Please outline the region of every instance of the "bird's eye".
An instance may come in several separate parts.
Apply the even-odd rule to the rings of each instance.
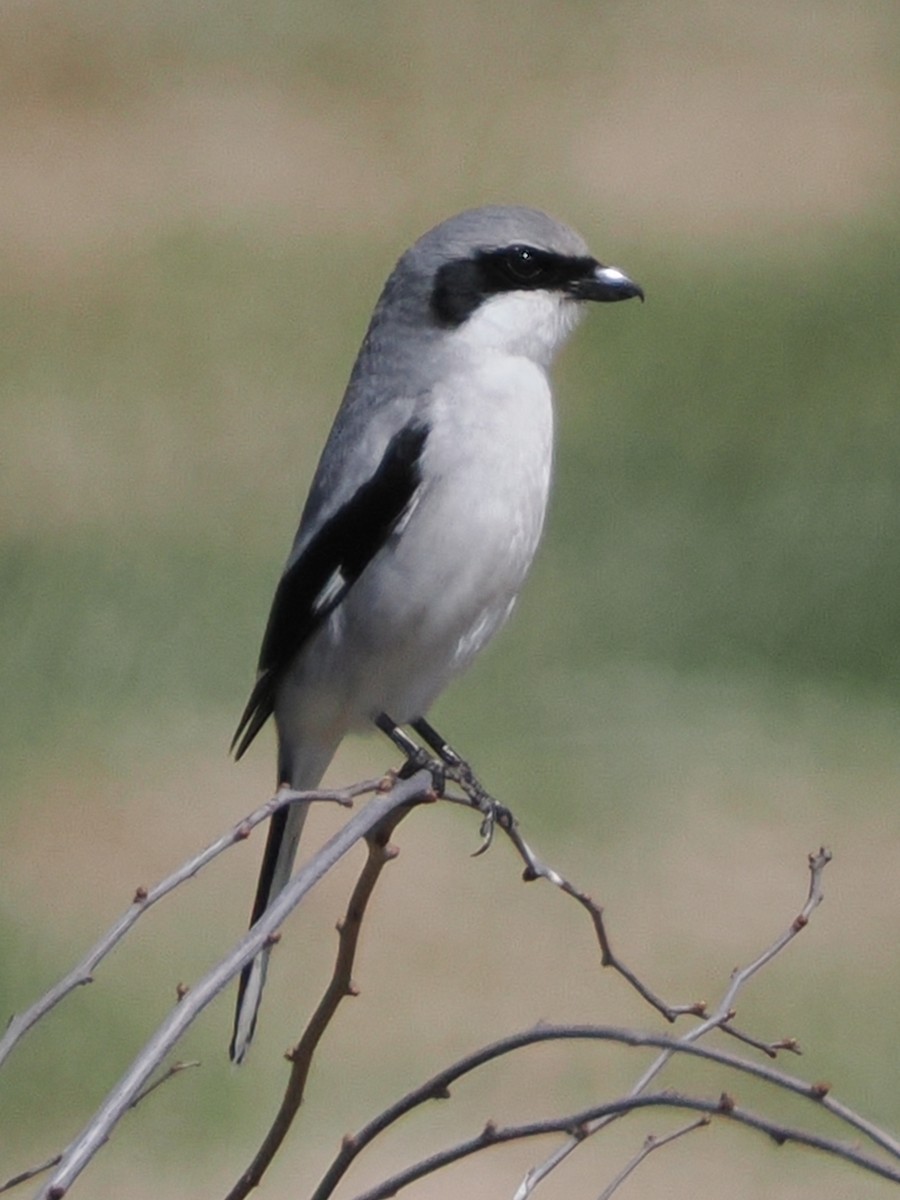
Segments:
[[[503,265],[506,272],[513,281],[526,284],[536,282],[544,272],[544,265],[539,256],[533,249],[525,246],[513,246],[503,255]]]
[[[480,289],[485,296],[506,291],[551,290],[560,288],[565,282],[569,261],[559,254],[522,243],[517,243],[500,248],[482,251],[476,255],[475,260],[480,277]]]

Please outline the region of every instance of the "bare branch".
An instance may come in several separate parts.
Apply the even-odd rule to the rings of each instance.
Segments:
[[[535,1028],[500,1039],[461,1058],[384,1110],[358,1132],[344,1138],[338,1153],[312,1195],[311,1200],[327,1200],[351,1164],[374,1139],[414,1109],[431,1100],[449,1098],[451,1085],[486,1064],[523,1048],[549,1041],[577,1040],[611,1042],[632,1047],[656,1047],[670,1054],[682,1054],[719,1065],[753,1077],[814,1102],[866,1136],[900,1161],[900,1142],[839,1102],[813,1084],[764,1064],[754,1062],[724,1051],[659,1034],[606,1026],[541,1025]],[[589,1130],[579,1126],[574,1137],[579,1144]]]
[[[666,1003],[614,954],[604,923],[602,909],[584,892],[574,886],[557,871],[540,860],[522,836],[512,812],[492,799],[468,769],[449,774],[465,792],[466,802],[486,813],[484,850],[489,843],[496,825],[507,834],[525,865],[525,881],[543,877],[577,901],[590,915],[601,950],[601,963],[617,971],[647,1002],[672,1023],[678,1016],[691,1014],[706,1018],[680,1039],[687,1044],[696,1041],[714,1028],[727,1028],[734,1015],[733,1003],[742,986],[785,947],[806,925],[812,912],[822,900],[821,878],[832,855],[824,848],[809,856],[810,880],[806,903],[789,928],[751,963],[733,973],[730,983],[715,1011],[709,1016],[705,1002],[674,1006]],[[529,1171],[516,1193],[515,1200],[525,1200],[539,1183],[567,1157],[586,1136],[598,1131],[607,1122],[601,1121],[595,1128],[578,1131],[539,1166]],[[641,1076],[630,1094],[636,1095],[645,1090],[670,1059],[672,1051],[667,1049]],[[796,1049],[796,1043],[789,1039],[770,1045],[755,1042],[750,1036],[731,1029],[732,1034],[774,1058],[777,1048]]]
[[[449,1097],[451,1083],[495,1059],[538,1042],[579,1039],[614,1042],[661,1051],[627,1095],[571,1115],[502,1128],[490,1121],[478,1135],[408,1167],[367,1192],[358,1200],[378,1200],[449,1164],[495,1144],[557,1133],[567,1135],[550,1157],[529,1172],[517,1191],[516,1200],[524,1200],[580,1143],[626,1113],[655,1106],[700,1113],[699,1118],[660,1138],[651,1135],[597,1200],[607,1200],[652,1152],[703,1126],[715,1115],[761,1130],[777,1142],[809,1146],[900,1183],[900,1167],[832,1138],[787,1126],[742,1108],[726,1093],[716,1100],[669,1091],[648,1092],[649,1086],[675,1054],[692,1056],[750,1076],[811,1101],[900,1161],[900,1142],[831,1097],[828,1085],[809,1083],[771,1067],[696,1043],[716,1027],[773,1059],[779,1050],[799,1051],[792,1038],[766,1044],[733,1026],[734,1004],[743,986],[796,937],[822,899],[821,878],[830,856],[824,849],[809,857],[810,881],[805,905],[789,927],[751,963],[735,971],[712,1014],[701,1003],[673,1006],[662,1001],[613,952],[600,906],[541,860],[523,838],[510,811],[495,803],[470,773],[450,771],[446,776],[467,791],[467,803],[483,812],[484,849],[497,825],[507,834],[525,866],[525,880],[544,878],[575,900],[590,915],[605,966],[612,966],[647,1002],[670,1022],[689,1013],[704,1019],[679,1038],[600,1026],[541,1026],[482,1047],[436,1075],[377,1116],[354,1136],[346,1138],[312,1198],[327,1200],[356,1157],[403,1115],[429,1100]],[[384,866],[395,854],[388,842],[393,830],[412,807],[434,798],[429,771],[421,771],[371,800],[298,873],[269,909],[235,947],[196,984],[179,986],[179,1001],[82,1132],[62,1155],[7,1182],[0,1192],[53,1169],[37,1200],[59,1200],[108,1138],[123,1114],[187,1064],[176,1064],[152,1084],[147,1082],[185,1031],[235,974],[275,937],[284,918],[359,840],[366,840],[369,852],[340,925],[337,955],[329,983],[298,1044],[287,1055],[292,1067],[281,1105],[253,1161],[228,1194],[227,1200],[242,1200],[258,1185],[298,1113],[313,1057],[344,996],[354,994],[352,968],[366,906]],[[149,892],[140,888],[130,909],[68,977],[11,1025],[0,1045],[0,1062],[22,1035],[74,987],[90,980],[90,972],[144,912],[286,802],[327,799],[348,804],[354,796],[380,789],[381,780],[334,793],[280,793]]]
[[[236,824],[227,832],[149,890],[141,886],[136,889],[132,904],[72,970],[24,1012],[12,1017],[0,1042],[0,1067],[23,1035],[71,992],[80,986],[93,982],[93,971],[122,939],[142,915],[181,884],[198,873],[225,850],[247,838],[254,827],[269,818],[274,812],[288,804],[299,802],[331,802],[351,807],[355,797],[379,790],[383,780],[363,782],[341,790],[322,790],[307,792],[281,791]]]
[[[26,1169],[9,1179],[0,1186],[0,1193],[7,1192],[24,1183],[28,1182],[51,1169],[61,1161],[61,1154],[57,1154],[41,1163]]]
[[[134,1109],[147,1097],[171,1079],[185,1070],[198,1068],[202,1065],[198,1059],[188,1061],[178,1061],[172,1064],[155,1080],[147,1084],[138,1094],[131,1103],[129,1107]]]
[[[756,973],[776,957],[806,926],[812,913],[823,900],[822,875],[832,856],[824,847],[816,853],[808,856],[810,878],[807,898],[800,912],[786,929],[754,961],[742,968],[737,968],[732,974],[730,982],[717,1007],[704,1021],[682,1036],[680,1040],[686,1043],[697,1041],[711,1030],[727,1024],[731,1021],[734,1011],[734,1004],[741,989]],[[638,1083],[635,1090],[639,1090],[648,1085],[665,1064],[668,1055],[663,1055],[648,1070]]]
[[[767,1134],[779,1145],[791,1143],[816,1149],[886,1179],[900,1183],[900,1169],[860,1152],[858,1148],[820,1135],[784,1125],[737,1106],[731,1098],[723,1095],[717,1099],[694,1097],[670,1091],[658,1093],[627,1096],[577,1113],[516,1126],[499,1127],[490,1121],[478,1135],[418,1162],[357,1196],[355,1200],[386,1200],[410,1184],[449,1165],[495,1145],[562,1132],[581,1141],[586,1135],[586,1130],[603,1126],[631,1111],[653,1108],[682,1109],[725,1118]]]
[[[485,841],[477,853],[481,853],[490,845],[494,828],[498,827],[506,834],[525,866],[523,877],[527,883],[541,878],[554,885],[581,905],[590,916],[601,951],[601,964],[614,970],[647,1002],[670,1022],[683,1015],[705,1016],[706,1011],[704,1003],[699,1001],[672,1006],[662,999],[646,984],[614,953],[604,921],[602,908],[585,892],[575,886],[558,871],[541,860],[524,838],[512,811],[490,798],[468,768],[465,774],[447,772],[464,789],[467,798],[448,796],[449,800],[482,810],[489,806]]]
[[[147,1086],[136,1096],[129,1107],[135,1108],[154,1091],[184,1070],[201,1066],[198,1061],[175,1062],[154,1081]],[[21,1184],[29,1181],[51,1169],[61,1161],[62,1155],[56,1154],[42,1163],[25,1170],[0,1185],[0,1193],[8,1191]]]
[[[808,856],[810,876],[807,898],[800,912],[787,929],[780,935],[750,964],[733,972],[729,985],[715,1010],[698,1025],[679,1038],[679,1045],[687,1045],[697,1041],[713,1029],[727,1025],[733,1017],[733,1005],[740,990],[749,979],[787,946],[807,924],[812,913],[823,900],[822,879],[824,869],[831,860],[831,854],[824,848]],[[515,1195],[515,1200],[526,1200],[542,1180],[556,1168],[580,1143],[585,1135],[577,1139],[570,1137],[545,1161],[527,1173]],[[666,1049],[636,1082],[629,1095],[635,1096],[644,1091],[665,1066],[671,1057],[673,1049]],[[598,1132],[605,1123],[605,1119],[587,1131],[587,1135]]]
[[[259,1183],[282,1143],[300,1108],[312,1059],[320,1041],[343,999],[355,993],[352,977],[352,969],[366,907],[384,866],[396,857],[397,851],[388,843],[392,832],[410,810],[394,810],[367,835],[368,855],[349,901],[345,917],[338,923],[338,949],[331,979],[299,1042],[287,1055],[291,1065],[291,1072],[281,1104],[274,1120],[253,1160],[227,1195],[226,1200],[243,1200]]]
[[[650,1134],[646,1138],[641,1148],[616,1177],[598,1196],[598,1200],[608,1200],[620,1186],[643,1162],[652,1152],[672,1143],[684,1136],[698,1129],[708,1127],[712,1118],[708,1115],[704,1115],[672,1132],[660,1137]]]
[[[153,1035],[87,1125],[64,1152],[58,1169],[38,1195],[40,1200],[59,1200],[96,1153],[150,1076],[197,1017],[239,971],[268,943],[279,926],[300,901],[357,842],[364,838],[393,811],[425,802],[433,798],[430,775],[420,772],[408,780],[399,780],[390,792],[376,796],[358,813],[300,870],[263,915],[229,953],[191,988]]]
[[[670,1005],[659,997],[614,953],[603,918],[603,911],[588,894],[577,888],[552,867],[540,860],[522,836],[516,823],[513,819],[509,824],[501,822],[501,827],[510,839],[526,866],[525,879],[529,881],[539,878],[545,879],[574,899],[586,910],[591,919],[601,950],[601,964],[612,969],[623,977],[637,993],[670,1022],[683,1015],[705,1016],[705,1004],[701,1001],[678,1005]]]
[[[766,1042],[736,1028],[731,1021],[725,1021],[719,1027],[723,1033],[727,1034],[739,1041],[756,1049],[772,1059],[777,1058],[779,1052],[786,1051],[799,1056],[803,1054],[799,1044],[795,1038],[784,1038],[771,1042]]]

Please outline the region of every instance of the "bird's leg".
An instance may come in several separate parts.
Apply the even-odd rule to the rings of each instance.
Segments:
[[[432,759],[425,749],[408,736],[387,713],[382,712],[375,718],[375,724],[401,751],[406,757],[406,762],[399,772],[401,778],[407,778],[423,768],[431,774],[434,788],[438,794],[443,794],[446,775],[443,763]]]
[[[484,815],[481,827],[482,844],[475,853],[482,854],[491,844],[497,823],[506,828],[512,827],[513,819],[511,811],[494,799],[481,783],[468,763],[453,749],[433,726],[422,717],[409,723],[447,767],[447,777],[459,783],[471,802]]]
[[[460,755],[445,740],[440,733],[423,718],[418,718],[411,722],[411,726],[446,765],[453,767],[460,767],[466,765]]]

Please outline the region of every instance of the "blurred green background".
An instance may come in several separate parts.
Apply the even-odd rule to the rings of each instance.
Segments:
[[[596,252],[643,283],[648,303],[593,312],[557,370],[559,425],[556,490],[544,547],[513,625],[432,714],[550,858],[604,902],[618,949],[673,1001],[710,997],[791,919],[805,892],[805,853],[825,841],[834,851],[825,904],[802,939],[747,992],[740,1022],[762,1037],[799,1036],[808,1054],[785,1067],[831,1081],[839,1097],[897,1127],[898,849],[900,586],[898,175],[900,10],[890,2],[474,3],[197,4],[192,0],[14,0],[0,12],[0,513],[2,517],[0,1015],[22,1008],[66,969],[131,898],[256,804],[272,783],[271,734],[236,768],[225,751],[249,687],[266,610],[323,440],[381,283],[401,250],[425,228],[466,205],[514,201],[548,208],[581,229]],[[332,1029],[299,1128],[261,1195],[304,1195],[344,1132],[456,1054],[541,1017],[658,1026],[618,982],[600,973],[582,915],[539,887],[524,889],[505,846],[472,863],[476,826],[461,813],[431,810],[408,822],[374,910],[357,973],[362,992]],[[72,1136],[173,1000],[243,929],[262,842],[257,836],[172,899],[17,1051],[0,1086],[0,1177],[54,1152]],[[286,928],[253,1056],[240,1073],[225,1063],[231,996],[208,1013],[182,1049],[204,1061],[127,1119],[77,1194],[128,1198],[216,1195],[244,1168],[285,1074],[280,1057],[321,987],[350,873],[344,870]],[[644,1061],[638,1054],[568,1048],[495,1070],[407,1128],[352,1179],[357,1191],[410,1158],[497,1120],[532,1117],[624,1091]],[[622,1196],[887,1197],[888,1185],[732,1130],[713,1128],[654,1156]],[[581,1152],[544,1195],[594,1195],[664,1117],[654,1115]],[[418,1189],[430,1197],[505,1195],[551,1144],[496,1153]],[[391,750],[374,736],[344,747],[330,778],[348,781],[389,767]],[[726,1082],[690,1070],[680,1075],[714,1096]],[[738,1099],[771,1107],[773,1101],[741,1082]],[[312,827],[321,838],[339,818],[326,813]]]

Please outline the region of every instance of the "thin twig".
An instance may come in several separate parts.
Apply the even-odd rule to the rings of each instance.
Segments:
[[[141,1091],[134,1099],[129,1108],[135,1108],[152,1093],[175,1076],[186,1069],[199,1067],[201,1063],[197,1061],[175,1062],[155,1080]],[[25,1170],[0,1185],[0,1194],[31,1180],[51,1169],[61,1161],[62,1155],[58,1153],[45,1161]]]
[[[356,994],[352,971],[360,932],[367,905],[384,866],[396,857],[397,851],[388,842],[398,823],[409,813],[407,809],[391,812],[367,837],[368,851],[367,858],[350,898],[345,916],[338,924],[338,949],[331,978],[299,1042],[288,1054],[291,1070],[283,1098],[272,1124],[252,1161],[226,1196],[226,1200],[243,1200],[259,1183],[286,1136],[300,1108],[313,1057],[320,1041],[343,999]]]
[[[0,1041],[0,1067],[23,1035],[77,987],[93,982],[93,972],[144,913],[185,881],[193,877],[224,851],[247,838],[254,827],[267,819],[280,808],[292,803],[332,802],[350,807],[356,797],[379,790],[382,780],[364,782],[341,790],[321,790],[303,793],[282,791],[235,824],[231,829],[150,889],[140,886],[136,890],[131,905],[105,934],[67,974],[24,1012],[12,1016]]]
[[[51,1169],[61,1161],[62,1154],[58,1153],[45,1161],[26,1169],[9,1179],[0,1186],[0,1193],[7,1192],[24,1183],[28,1182]]]
[[[746,982],[786,947],[808,923],[810,916],[823,899],[822,878],[825,868],[831,860],[831,854],[823,846],[817,853],[808,855],[810,878],[806,900],[800,912],[786,929],[750,964],[733,972],[729,984],[715,1010],[698,1025],[683,1035],[678,1041],[681,1045],[691,1044],[704,1036],[711,1030],[725,1025],[732,1019],[736,997]],[[586,1137],[600,1131],[607,1119],[602,1119],[578,1138],[570,1137],[539,1165],[530,1169],[522,1181],[513,1200],[526,1200],[540,1183],[568,1157]],[[641,1076],[629,1094],[635,1097],[644,1091],[669,1061],[674,1050],[667,1048]]]
[[[588,1025],[542,1025],[497,1040],[466,1055],[433,1076],[380,1113],[356,1133],[345,1137],[337,1154],[310,1199],[327,1200],[351,1164],[373,1140],[416,1108],[432,1100],[449,1098],[451,1086],[460,1079],[490,1062],[527,1047],[548,1042],[576,1040],[610,1042],[635,1048],[654,1047],[672,1054],[682,1054],[748,1075],[809,1100],[833,1114],[840,1120],[870,1138],[873,1142],[900,1161],[900,1141],[838,1102],[820,1086],[770,1067],[712,1047],[697,1045],[666,1035],[615,1027]]]
[[[803,1054],[799,1044],[795,1038],[784,1038],[771,1042],[766,1042],[751,1035],[735,1027],[731,1021],[725,1021],[719,1027],[721,1031],[739,1041],[756,1049],[772,1059],[776,1059],[781,1051],[789,1052],[799,1056]]]
[[[189,1061],[178,1061],[172,1064],[156,1079],[146,1085],[138,1094],[131,1103],[129,1107],[133,1110],[147,1097],[173,1077],[188,1069],[200,1068],[201,1064],[199,1060],[191,1060]]]
[[[705,1004],[701,1001],[672,1005],[663,1000],[654,992],[614,953],[603,917],[603,911],[588,894],[578,888],[538,857],[522,836],[514,819],[508,825],[503,822],[499,823],[526,865],[525,880],[529,881],[541,878],[547,880],[572,898],[585,909],[590,916],[601,951],[601,965],[612,969],[626,980],[632,988],[671,1024],[681,1015],[705,1016]]]
[[[807,857],[810,876],[807,898],[799,914],[783,932],[754,960],[742,968],[736,968],[732,974],[729,984],[715,1010],[701,1023],[683,1035],[679,1040],[686,1043],[695,1042],[711,1030],[731,1022],[738,993],[751,978],[781,952],[806,926],[812,913],[823,900],[822,877],[825,868],[831,860],[831,853],[822,847],[818,852]],[[665,1064],[667,1057],[664,1053],[647,1071],[635,1087],[636,1091],[648,1085]]]
[[[451,776],[466,793],[465,799],[451,795],[446,796],[448,800],[483,810],[486,796],[490,804],[487,835],[479,853],[489,845],[495,826],[506,834],[525,866],[523,877],[526,882],[544,879],[575,900],[589,914],[601,951],[601,965],[615,971],[648,1003],[670,1023],[684,1015],[706,1016],[705,1004],[699,1001],[675,1005],[669,1004],[660,997],[614,953],[604,921],[602,908],[585,892],[575,886],[558,871],[543,861],[526,841],[511,810],[490,798],[469,770],[468,774]]]
[[[387,793],[377,795],[358,813],[299,871],[266,911],[230,952],[193,986],[159,1027],[89,1122],[64,1152],[58,1169],[38,1194],[39,1200],[59,1200],[91,1160],[153,1072],[197,1017],[239,971],[259,953],[300,900],[320,881],[347,852],[394,810],[425,802],[433,797],[430,776],[422,772],[407,780],[401,780]]]
[[[779,1145],[791,1143],[816,1149],[886,1179],[900,1183],[900,1170],[859,1151],[857,1147],[841,1143],[821,1135],[783,1125],[738,1106],[727,1094],[714,1099],[694,1097],[670,1091],[628,1096],[572,1114],[515,1126],[498,1127],[491,1121],[474,1137],[450,1147],[412,1165],[357,1196],[354,1200],[386,1200],[410,1184],[436,1171],[495,1145],[562,1132],[583,1139],[587,1130],[609,1122],[633,1111],[652,1108],[682,1109],[712,1116],[720,1116],[765,1133]]]
[[[708,1127],[712,1119],[709,1115],[704,1115],[666,1135],[659,1137],[650,1133],[646,1138],[641,1148],[625,1166],[611,1183],[601,1193],[596,1200],[608,1200],[628,1177],[636,1170],[651,1153],[665,1146],[698,1129]]]

